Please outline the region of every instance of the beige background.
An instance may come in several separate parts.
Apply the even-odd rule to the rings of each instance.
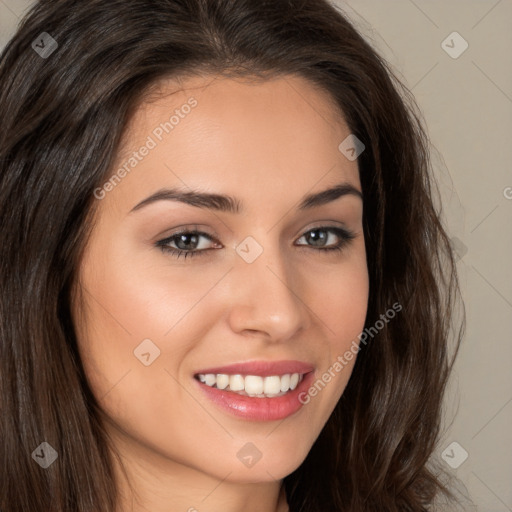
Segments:
[[[443,158],[436,160],[436,171],[441,185],[446,224],[460,257],[458,264],[467,315],[467,331],[452,380],[447,402],[447,430],[436,454],[447,469],[462,481],[480,512],[512,512],[512,319],[512,277],[509,271],[512,249],[512,0],[351,0],[346,2],[336,1],[362,32],[391,64],[402,79],[412,90],[424,115],[432,142]],[[23,0],[0,0],[0,48],[4,46],[15,30],[17,24],[31,2]],[[442,48],[442,42],[455,31],[470,45],[458,58],[453,58]],[[445,44],[452,53],[462,50],[463,40],[450,36]],[[445,460],[454,465],[461,460],[463,448],[469,456],[458,468],[452,468]]]

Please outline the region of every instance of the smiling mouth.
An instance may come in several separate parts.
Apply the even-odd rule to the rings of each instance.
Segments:
[[[303,380],[305,373],[291,373],[280,375],[265,376],[233,374],[198,374],[193,377],[202,383],[210,387],[225,391],[229,391],[239,395],[244,396],[263,398],[271,398],[283,396],[291,391],[295,390],[299,383]]]

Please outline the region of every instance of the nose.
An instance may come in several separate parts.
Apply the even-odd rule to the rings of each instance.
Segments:
[[[259,257],[253,263],[248,263],[241,258],[237,256],[234,269],[230,272],[230,302],[229,321],[231,329],[236,333],[258,335],[262,336],[272,341],[285,341],[294,337],[302,330],[306,330],[310,324],[311,318],[311,311],[307,305],[306,284],[299,274],[300,269],[292,268],[279,253],[279,249],[271,249],[268,245]]]

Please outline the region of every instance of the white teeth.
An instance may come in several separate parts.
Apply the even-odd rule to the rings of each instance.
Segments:
[[[206,374],[205,377],[205,384],[207,384],[209,386],[213,386],[216,382],[216,375],[214,374]]]
[[[280,390],[281,384],[281,379],[277,376],[270,376],[264,378],[263,385],[263,393],[267,395],[275,395],[281,392],[281,388]]]
[[[250,375],[245,377],[245,392],[250,395],[257,395],[263,393],[263,378],[260,376],[252,376]]]
[[[224,389],[228,386],[230,382],[230,378],[228,375],[224,374],[218,374],[216,377],[216,384],[218,389]]]
[[[293,390],[297,387],[299,380],[299,375],[295,373],[291,375],[290,380],[290,389]]]
[[[229,386],[230,390],[235,391],[243,391],[244,389],[244,378],[240,375],[231,375],[229,379]]]
[[[280,391],[282,392],[286,392],[289,390],[290,386],[290,374],[285,374],[287,375],[283,375],[280,380]]]
[[[245,376],[240,375],[214,374],[199,374],[198,379],[205,384],[211,387],[215,386],[219,389],[223,390],[232,391],[245,396],[270,397],[282,396],[290,390],[295,390],[299,382],[303,380],[303,375],[298,373],[279,375],[265,377],[250,375]]]

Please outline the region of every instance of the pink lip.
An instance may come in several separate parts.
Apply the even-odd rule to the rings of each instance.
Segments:
[[[257,361],[242,363],[238,363],[221,367],[210,368],[196,372],[196,375],[201,374],[218,374],[241,375],[270,376],[296,373],[303,374],[308,373],[314,370],[314,367],[310,364],[298,361],[287,360],[281,361]]]
[[[258,421],[271,421],[280,420],[288,417],[300,410],[304,404],[300,401],[299,397],[303,397],[313,381],[315,372],[311,371],[304,375],[303,379],[293,391],[289,391],[283,396],[271,398],[264,398],[244,396],[231,391],[221,390],[209,386],[194,378],[196,383],[209,399],[216,405],[225,411],[247,420]]]

